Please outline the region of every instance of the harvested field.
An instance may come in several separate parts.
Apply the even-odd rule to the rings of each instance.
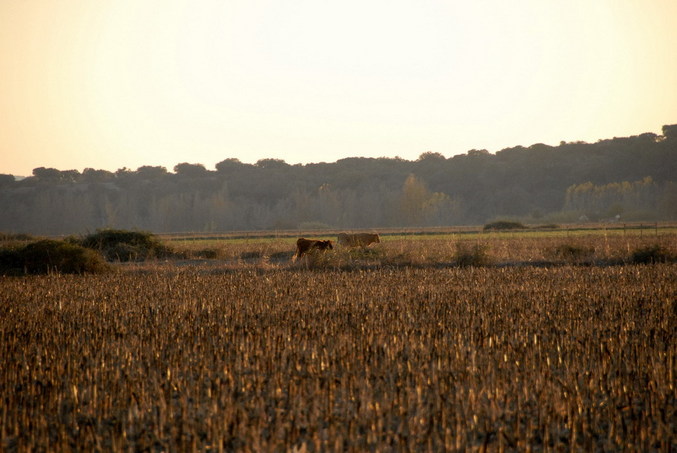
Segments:
[[[421,267],[404,265],[348,269],[331,263],[327,266],[255,265],[170,265],[130,266],[111,274],[0,277],[0,449],[6,451],[130,450],[135,451],[335,451],[591,450],[669,451],[677,448],[677,337],[677,268],[675,264],[582,266],[564,262],[554,266]]]

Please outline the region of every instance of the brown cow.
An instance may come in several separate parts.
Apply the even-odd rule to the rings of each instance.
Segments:
[[[359,233],[353,234],[343,233],[339,233],[338,236],[337,241],[340,245],[348,247],[360,247],[365,248],[373,243],[380,243],[380,238],[378,234],[374,233]]]
[[[297,239],[297,248],[295,256],[294,254],[294,259],[298,259],[305,254],[310,252],[316,250],[324,251],[328,249],[333,249],[332,242],[329,240],[316,240],[301,238]]]

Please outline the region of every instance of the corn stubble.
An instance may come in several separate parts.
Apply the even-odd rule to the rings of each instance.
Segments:
[[[345,271],[289,268],[228,270],[222,273],[195,268],[119,273],[102,276],[50,276],[0,279],[0,384],[1,450],[312,451],[563,450],[675,450],[676,427],[676,268],[671,263],[650,266],[459,268],[435,269],[400,268]]]

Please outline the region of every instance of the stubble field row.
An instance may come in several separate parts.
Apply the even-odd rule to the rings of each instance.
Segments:
[[[677,448],[675,373],[677,369],[677,275],[675,264],[587,266],[386,266],[349,269],[330,265],[181,266],[165,265],[131,267],[104,275],[52,275],[21,278],[0,276],[0,449],[8,451],[49,450],[252,451],[428,451],[497,449],[668,450]],[[523,247],[506,245],[506,254]]]

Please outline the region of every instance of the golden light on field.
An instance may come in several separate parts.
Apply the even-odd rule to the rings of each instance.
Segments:
[[[125,270],[104,275],[53,275],[6,279],[0,287],[0,358],[0,397],[4,403],[0,423],[8,451],[156,451],[476,451],[481,450],[669,451],[674,448],[674,374],[677,346],[674,334],[674,265],[439,268],[393,267],[354,272],[321,269],[285,268],[220,272],[200,266],[164,268],[157,262],[153,271]]]
[[[329,161],[355,156],[400,156],[410,160],[429,150],[449,156],[477,147],[495,151],[509,146],[607,138],[659,131],[662,125],[677,122],[677,35],[671,20],[677,16],[677,3],[671,0],[640,2],[605,0],[594,2],[489,1],[375,2],[259,1],[87,1],[47,2],[32,0],[0,2],[0,173],[27,175],[36,167],[117,169],[124,166],[163,165],[170,169],[179,162],[204,163],[208,168],[230,156],[250,163],[262,158],[281,158],[290,163]]]

